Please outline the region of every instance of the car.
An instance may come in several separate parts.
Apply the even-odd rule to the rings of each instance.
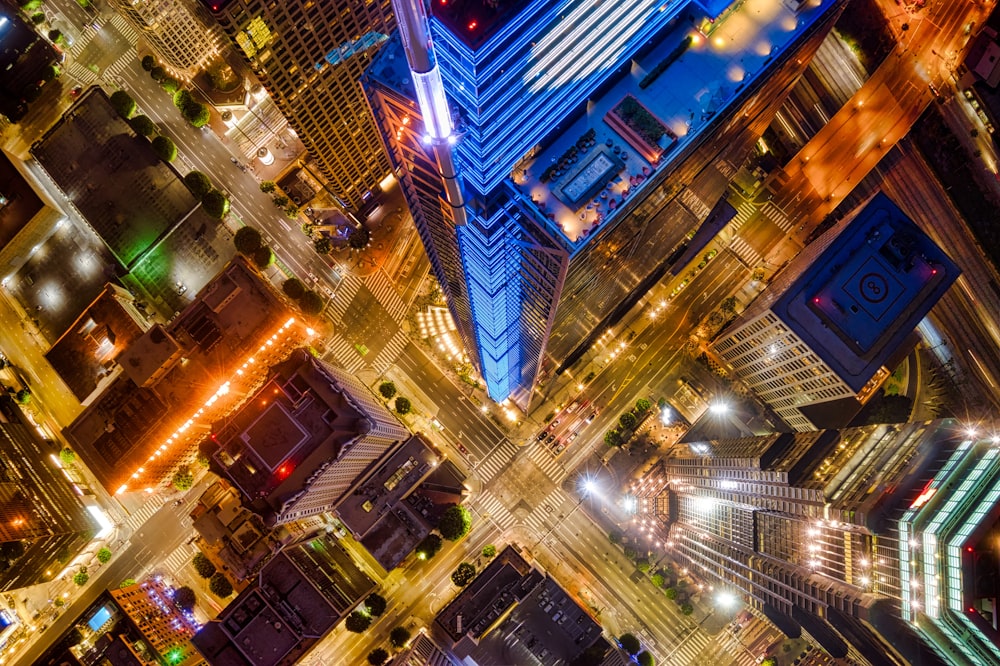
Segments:
[[[549,434],[546,440],[546,443],[550,443],[555,440],[555,435],[553,434]]]
[[[593,422],[597,415],[597,411],[593,411],[585,420],[585,423],[589,425]]]
[[[575,432],[577,433],[573,433],[568,439],[568,442],[572,442],[576,440],[579,436],[579,432]]]
[[[564,445],[560,443],[555,447],[555,451],[557,454],[560,453],[565,450],[565,446]]]
[[[552,423],[550,427],[554,427],[558,426],[561,422],[561,419],[556,418]]]
[[[543,431],[539,432],[537,437],[537,441],[541,441],[545,440],[547,434],[546,431]]]
[[[567,413],[572,413],[577,409],[579,405],[579,401],[575,401],[566,409]]]

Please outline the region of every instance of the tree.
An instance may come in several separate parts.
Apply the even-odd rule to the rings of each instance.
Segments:
[[[128,587],[132,586],[136,584],[136,580],[132,578],[126,578],[119,584],[119,589],[124,589]]]
[[[269,180],[265,180],[267,181],[262,181],[259,185],[261,192],[266,193],[273,193],[276,189],[276,182]]]
[[[89,575],[84,568],[73,575],[73,582],[77,585],[83,587],[89,580]]]
[[[201,204],[207,213],[219,221],[229,213],[229,197],[219,190],[213,190],[205,194],[201,199]]]
[[[214,594],[222,598],[229,597],[233,592],[233,587],[226,577],[220,573],[215,573],[209,580],[209,590]]]
[[[155,137],[151,143],[154,153],[162,160],[166,162],[171,162],[178,156],[177,148],[173,141],[168,137],[160,135]]]
[[[187,90],[182,89],[173,94],[173,104],[177,109],[182,110],[194,101],[191,95]]]
[[[48,32],[48,37],[50,41],[57,45],[62,46],[66,46],[66,39],[59,29],[53,29]]]
[[[635,415],[630,412],[626,412],[621,414],[619,418],[619,423],[622,428],[626,430],[632,430],[636,425],[637,421]]]
[[[639,571],[643,573],[648,573],[650,569],[650,564],[647,558],[641,558],[636,561],[636,566]]]
[[[665,591],[665,596],[671,600],[675,600],[677,596],[677,590],[672,587],[668,587]]]
[[[186,106],[182,110],[182,115],[194,128],[200,128],[206,125],[211,120],[211,114],[208,106],[192,100],[192,103]]]
[[[208,469],[210,466],[210,460],[206,454],[199,452],[196,458],[196,463],[204,469]]]
[[[27,405],[31,403],[32,395],[30,389],[26,388],[22,388],[15,393],[15,399],[18,404],[23,405]]]
[[[204,198],[207,194],[213,191],[213,185],[211,179],[204,173],[200,171],[194,170],[187,173],[184,177],[184,182],[194,197],[200,200]]]
[[[61,450],[59,456],[62,463],[66,465],[71,465],[75,463],[76,459],[76,455],[74,451],[67,447]]]
[[[658,588],[662,588],[665,580],[663,574],[656,572],[651,577],[651,581],[654,586]]]
[[[398,414],[406,414],[411,411],[412,405],[409,399],[402,396],[398,396],[395,401],[395,408]]]
[[[290,219],[296,219],[300,213],[300,209],[297,205],[293,204],[289,204],[284,211],[285,215]]]
[[[171,94],[175,93],[179,89],[181,84],[177,79],[168,76],[161,81],[160,82],[161,87],[167,92]]]
[[[237,251],[244,256],[252,255],[255,251],[263,245],[263,238],[261,234],[257,229],[248,226],[244,226],[235,233],[233,241]]]
[[[608,537],[609,535],[609,541],[613,544],[617,545],[621,543],[622,538],[622,534],[617,531],[610,531]]]
[[[135,100],[129,94],[122,90],[118,90],[111,94],[109,98],[109,102],[117,113],[122,117],[126,119],[130,118],[135,113],[137,106]]]
[[[493,544],[489,544],[484,546],[482,550],[482,556],[487,559],[492,559],[496,554],[496,548]]]
[[[163,66],[155,65],[149,72],[151,78],[158,83],[161,83],[167,79],[169,75],[166,69]]]
[[[402,626],[397,626],[391,630],[389,640],[391,645],[396,648],[401,648],[409,641],[411,634],[409,630]]]
[[[191,468],[185,465],[178,469],[172,477],[172,486],[178,491],[183,492],[188,490],[193,486],[194,478]]]
[[[210,579],[216,572],[216,568],[213,562],[200,551],[193,556],[192,563],[198,575],[204,579]]]
[[[183,611],[188,612],[192,611],[196,603],[196,593],[189,587],[183,586],[174,590],[173,597],[175,605]]]
[[[0,545],[0,559],[10,562],[17,560],[25,554],[25,547],[23,541],[8,541]]]
[[[48,65],[43,71],[41,77],[44,82],[49,82],[55,79],[61,72],[59,68],[55,65]]]
[[[39,26],[46,21],[46,17],[43,12],[39,12],[31,15],[31,21],[34,25]]]
[[[614,429],[609,431],[605,435],[604,440],[607,445],[613,447],[618,447],[622,445],[624,441],[619,431]]]
[[[390,399],[397,394],[397,390],[393,382],[389,381],[385,381],[380,384],[379,389],[380,394],[386,399]]]
[[[290,201],[288,197],[284,195],[279,194],[272,197],[272,202],[275,206],[279,208],[283,208],[288,205]]]
[[[729,296],[721,302],[720,309],[723,313],[732,315],[731,314],[735,313],[736,306],[737,304],[737,300],[735,296]]]
[[[333,247],[330,239],[325,236],[321,236],[321,237],[314,239],[313,243],[315,251],[320,254],[328,254],[332,251]]]
[[[149,72],[156,66],[156,62],[155,58],[151,55],[145,55],[141,60],[141,66],[143,70]]]
[[[456,541],[467,535],[471,529],[472,517],[468,509],[460,505],[454,505],[447,508],[443,513],[438,525],[438,528],[443,538],[452,541]]]
[[[630,655],[637,655],[641,649],[641,644],[638,638],[634,635],[630,633],[626,633],[619,637],[618,641],[621,647]]]
[[[654,657],[648,652],[644,651],[636,655],[636,660],[639,666],[654,666],[655,662]]]
[[[417,546],[415,551],[420,559],[429,560],[435,556],[440,550],[442,546],[442,541],[441,537],[435,534],[428,534]]]
[[[639,398],[636,402],[635,408],[638,412],[643,413],[651,409],[651,403],[648,399],[644,398]]]
[[[157,126],[148,116],[140,114],[129,119],[128,122],[132,129],[139,135],[148,138],[154,136],[157,132]]]
[[[299,299],[305,291],[305,285],[296,277],[286,279],[282,284],[282,290],[285,295],[294,300]]]
[[[345,628],[349,631],[356,633],[362,633],[368,629],[372,623],[372,617],[356,610],[355,610],[345,619]]]
[[[693,607],[690,603],[686,603],[686,602],[680,605],[680,611],[683,615],[687,616],[693,613]]]
[[[252,260],[258,269],[263,270],[274,264],[275,256],[271,248],[267,246],[262,247],[257,249],[252,256]]]
[[[96,554],[97,559],[100,563],[104,564],[110,561],[113,555],[111,550],[106,547],[102,547]]]
[[[316,292],[312,290],[306,290],[297,302],[303,313],[310,316],[317,316],[322,312],[325,305],[322,297]]]
[[[363,249],[370,243],[370,232],[363,227],[360,227],[351,231],[350,235],[348,237],[348,244],[351,248],[358,249]]]
[[[378,617],[382,615],[386,609],[387,605],[385,598],[375,592],[369,594],[364,603],[371,616]]]
[[[777,666],[777,662],[776,658],[772,657],[767,657],[762,661],[760,666]]]
[[[463,562],[455,569],[451,575],[451,579],[454,584],[459,587],[463,587],[471,582],[476,577],[476,569],[471,563]]]
[[[367,659],[368,663],[372,666],[383,666],[388,661],[389,653],[383,648],[380,647],[373,650],[368,654]]]

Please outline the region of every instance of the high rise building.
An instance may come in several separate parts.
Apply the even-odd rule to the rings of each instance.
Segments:
[[[845,426],[911,349],[913,344],[905,344],[918,323],[957,278],[961,270],[887,197],[879,192],[867,205],[802,251],[715,345],[716,351],[738,376],[793,428],[801,431]]]
[[[134,626],[160,658],[160,662],[176,666],[202,666],[204,662],[190,641],[201,625],[190,611],[184,611],[173,602],[175,589],[166,584],[159,575],[122,588],[109,590],[109,594],[123,614]]]
[[[262,517],[268,525],[282,524],[335,509],[355,483],[372,470],[383,456],[409,438],[409,432],[367,386],[352,375],[316,359],[306,349],[297,349],[286,360],[273,367],[270,380],[238,410],[217,426],[205,444],[212,450],[211,457],[220,472],[240,493],[244,505]]]
[[[195,75],[197,68],[204,65],[217,54],[219,37],[214,26],[207,26],[196,14],[192,0],[116,0],[116,4],[127,21],[140,31],[147,43],[161,62],[176,70]]]
[[[361,79],[424,245],[461,336],[493,399],[511,398],[526,407],[536,384],[574,364],[601,332],[620,318],[682,253],[698,226],[725,222],[732,209],[720,201],[730,181],[832,25],[844,3],[837,0],[813,2],[658,0],[632,0],[622,3],[470,0],[432,3],[429,16],[420,2],[394,2],[401,35],[384,46]]]
[[[42,443],[10,397],[5,394],[0,397],[0,590],[11,590],[53,580],[62,574],[64,568],[101,529],[96,503],[93,512],[86,506],[72,484],[54,462],[53,450]]]
[[[372,57],[395,27],[389,0],[336,0],[320,2],[301,0],[266,2],[262,0],[202,0],[237,47],[319,166],[322,173],[338,197],[351,206],[359,206],[389,173],[389,165],[357,81]]]
[[[689,451],[664,459],[634,485],[638,542],[669,549],[699,577],[741,593],[788,634],[805,628],[833,657],[850,657],[860,664],[949,664],[966,666],[1000,662],[992,591],[982,586],[983,564],[995,560],[1000,486],[1000,447],[950,420],[925,423],[781,434],[692,444]]]

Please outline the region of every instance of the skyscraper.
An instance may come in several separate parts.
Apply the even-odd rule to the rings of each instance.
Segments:
[[[709,218],[736,171],[839,14],[843,2],[698,2],[690,0],[632,0],[623,3],[543,0],[436,2],[427,16],[422,2],[395,2],[401,35],[380,50],[362,81],[423,242],[458,329],[494,400],[510,397],[525,407],[537,382],[572,365],[604,329],[627,311],[664,272],[691,232]]]
[[[350,205],[358,206],[389,172],[389,166],[357,81],[374,53],[395,27],[389,0],[336,0],[320,2],[301,0],[266,2],[262,0],[202,0],[250,65],[278,107],[295,130],[337,195]]]
[[[996,552],[997,501],[1000,496],[1000,451],[996,444],[949,420],[926,423],[783,434],[692,444],[689,451],[663,460],[635,485],[638,539],[667,546],[699,576],[740,592],[789,634],[803,627],[835,657],[849,655],[861,664],[983,664],[1000,662],[997,633],[983,608],[993,604],[983,596],[976,556],[984,547]]]
[[[141,32],[146,41],[162,62],[175,69],[192,74],[196,73],[196,68],[205,64],[217,53],[218,34],[214,29],[207,26],[194,14],[194,7],[188,6],[185,0],[118,0],[116,4],[125,18]]]
[[[715,349],[739,377],[780,415],[792,428],[804,431],[845,425],[913,347],[904,343],[918,323],[957,278],[961,271],[887,196],[879,193],[863,207],[800,253],[741,317],[734,328],[717,341]]]

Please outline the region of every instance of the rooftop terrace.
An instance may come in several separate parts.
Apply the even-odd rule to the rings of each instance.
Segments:
[[[713,22],[704,19],[695,29],[683,23],[673,30],[652,51],[633,61],[630,72],[600,96],[590,100],[585,114],[567,128],[540,153],[513,169],[515,187],[577,248],[630,197],[647,185],[656,170],[698,137],[699,133],[766,69],[771,60],[813,24],[831,6],[830,0],[814,1],[796,13],[780,0],[747,0]],[[617,107],[618,114],[608,114]]]

